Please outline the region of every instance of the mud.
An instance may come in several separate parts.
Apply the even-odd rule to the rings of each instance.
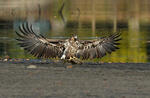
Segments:
[[[28,60],[30,61],[1,61],[0,64],[0,98],[150,98],[150,63],[94,63],[87,63],[80,65],[74,65],[67,63],[63,64],[62,62],[40,61],[32,61]]]

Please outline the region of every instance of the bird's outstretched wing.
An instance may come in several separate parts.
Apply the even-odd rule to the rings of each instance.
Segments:
[[[48,39],[41,35],[36,34],[33,30],[32,27],[32,25],[27,24],[29,23],[25,23],[21,25],[20,24],[19,29],[20,33],[16,32],[16,34],[20,37],[17,40],[19,41],[19,45],[29,52],[31,54],[37,57],[47,58],[51,58],[60,57],[62,55],[64,46],[63,46],[62,42],[63,43],[62,39],[61,41],[57,40],[53,41],[55,40]]]
[[[110,53],[116,50],[116,49],[120,49],[116,46],[119,45],[118,41],[121,40],[120,35],[120,33],[118,33],[113,35],[112,35],[108,37],[100,38],[102,39],[93,40],[89,41],[91,40],[85,41],[87,40],[83,41],[80,41],[80,46],[81,46],[78,50],[76,54],[76,57],[84,59],[100,58],[104,56],[108,53]]]

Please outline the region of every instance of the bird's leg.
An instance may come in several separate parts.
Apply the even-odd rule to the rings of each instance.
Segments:
[[[68,61],[74,64],[82,64],[83,62],[79,59],[75,57],[71,57],[67,60],[70,60]]]

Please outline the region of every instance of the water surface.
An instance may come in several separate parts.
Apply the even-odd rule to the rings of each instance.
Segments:
[[[120,41],[121,45],[119,47],[121,48],[120,49],[116,51],[109,55],[109,54],[101,59],[95,59],[92,61],[111,62],[137,62],[135,63],[144,62],[150,62],[150,50],[149,52],[150,47],[150,43],[149,30],[142,28],[144,29],[138,30],[129,30],[129,29],[125,27],[123,28],[117,28],[119,33],[120,31],[122,35],[121,34],[122,40]],[[92,29],[91,24],[82,24],[82,27],[76,27],[76,24],[72,23],[67,24],[66,27],[64,27],[62,31],[56,31],[54,32],[51,27],[51,23],[46,21],[44,28],[42,25],[44,24],[40,23],[33,23],[34,30],[38,33],[40,33],[49,38],[55,38],[62,39],[69,38],[72,34],[76,33],[79,37],[81,39],[93,39],[97,37],[101,37],[106,36],[112,33],[113,33],[113,28],[109,28],[105,27],[106,28],[101,27],[101,25],[97,25],[97,26],[94,33],[92,33]],[[25,51],[18,45],[16,40],[17,36],[14,31],[18,29],[17,28],[16,24],[13,24],[12,27],[5,27],[0,29],[0,57],[4,58],[2,57],[8,56],[11,58],[30,58],[34,59],[36,58],[32,56]]]

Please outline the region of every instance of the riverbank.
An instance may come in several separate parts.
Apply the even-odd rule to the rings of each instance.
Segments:
[[[30,61],[13,62],[1,61],[0,64],[0,97],[3,98],[149,98],[150,96],[150,63],[95,63],[87,63],[80,65],[64,64],[61,62],[53,62],[47,61],[43,62],[39,61],[33,61],[35,62],[28,60]]]

